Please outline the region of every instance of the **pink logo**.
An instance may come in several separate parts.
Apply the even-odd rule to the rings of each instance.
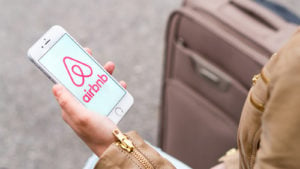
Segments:
[[[85,94],[83,96],[83,101],[87,103],[90,102],[96,93],[98,93],[104,84],[108,81],[108,77],[105,74],[101,75],[98,74],[97,76],[98,78],[95,83],[96,84],[91,85],[90,83],[89,86],[89,90],[84,89]]]
[[[66,69],[71,80],[75,86],[80,87],[84,85],[85,79],[85,78],[90,77],[93,73],[93,72],[92,68],[88,65],[82,62],[68,56],[66,56],[63,58],[63,62]],[[70,62],[74,62],[70,70],[69,68],[66,62],[66,61]],[[88,72],[88,74],[84,74],[87,72]],[[87,70],[88,71],[83,71],[83,70]],[[76,83],[75,81],[74,79],[76,79]],[[75,78],[76,77],[78,78]]]

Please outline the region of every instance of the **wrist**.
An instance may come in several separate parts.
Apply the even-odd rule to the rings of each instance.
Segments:
[[[115,125],[114,128],[111,128],[108,133],[107,131],[106,137],[107,138],[103,140],[99,143],[98,141],[95,146],[91,147],[91,148],[95,154],[99,157],[105,152],[107,148],[111,146],[111,144],[115,143],[117,140],[117,138],[113,135],[113,131],[116,129],[118,129]]]

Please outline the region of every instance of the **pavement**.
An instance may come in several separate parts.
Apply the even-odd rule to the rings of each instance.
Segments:
[[[0,129],[0,169],[47,169],[60,168],[67,169],[82,168],[86,160],[92,153],[64,122],[61,117],[60,110],[51,92],[52,82],[45,76],[26,58],[27,49],[50,27],[57,24],[62,26],[83,45],[92,49],[94,57],[101,63],[111,60],[115,62],[116,66],[115,78],[121,80],[125,80],[128,84],[128,89],[135,98],[135,104],[118,126],[124,131],[135,130],[144,138],[156,146],[158,138],[159,104],[163,60],[164,38],[167,18],[171,11],[180,6],[182,0],[130,0],[126,1],[122,0],[97,1],[93,0],[86,1],[72,0],[53,0],[49,1],[45,0],[36,1],[32,0],[8,0],[10,1],[0,0]],[[279,1],[300,14],[297,8],[300,4],[298,0]]]

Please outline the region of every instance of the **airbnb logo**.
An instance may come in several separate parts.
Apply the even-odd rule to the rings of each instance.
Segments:
[[[64,65],[73,84],[78,87],[82,87],[85,83],[85,78],[92,76],[93,72],[92,67],[82,62],[68,56],[64,56],[63,61]],[[103,86],[108,80],[108,76],[104,74],[100,75],[98,74],[95,82],[91,84],[88,84],[88,89],[83,89],[84,93],[82,97],[82,100],[87,103],[89,103],[93,98],[100,90]]]
[[[63,62],[66,69],[71,80],[75,86],[79,87],[83,86],[84,82],[85,82],[85,78],[90,77],[93,73],[93,72],[92,68],[88,65],[82,62],[68,56],[67,56],[63,58]],[[70,69],[67,64],[67,60],[69,63],[73,63],[73,64]],[[76,74],[77,80],[75,81],[74,79]],[[87,70],[88,74],[85,74],[86,72]],[[84,73],[83,68],[85,71],[85,73]]]

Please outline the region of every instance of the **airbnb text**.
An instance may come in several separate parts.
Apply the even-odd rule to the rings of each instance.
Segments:
[[[89,103],[96,94],[100,91],[102,87],[108,80],[108,79],[107,75],[103,74],[104,75],[100,75],[98,74],[97,76],[98,78],[95,83],[96,84],[89,84],[89,89],[84,89],[85,94],[84,94],[82,98],[84,102]]]

